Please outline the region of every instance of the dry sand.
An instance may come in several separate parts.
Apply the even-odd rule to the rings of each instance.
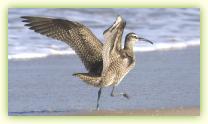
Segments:
[[[74,115],[78,115],[95,116],[109,116],[107,115],[112,116],[128,116],[145,115],[143,116],[147,115],[150,116],[148,115],[156,116],[161,115],[166,116],[175,115],[180,116],[178,115],[189,116],[199,116],[200,114],[200,109],[197,107],[191,107],[187,108],[180,108],[164,109],[147,109],[131,110],[123,110],[113,111],[107,110],[103,110],[88,112],[83,111],[82,113],[78,113]],[[71,115],[70,113],[66,113],[63,115]]]

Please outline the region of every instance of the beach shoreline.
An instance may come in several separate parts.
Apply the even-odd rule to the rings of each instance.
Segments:
[[[57,112],[49,111],[43,111],[23,112],[12,112],[8,114],[11,116],[33,116],[31,115],[40,116],[200,116],[200,108],[198,107],[188,107],[184,108],[175,108],[151,109],[144,109],[126,110],[90,110],[92,111],[86,110],[82,110],[66,111],[55,111]]]

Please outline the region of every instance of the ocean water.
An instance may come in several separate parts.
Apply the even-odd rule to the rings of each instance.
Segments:
[[[41,16],[63,18],[70,20],[75,21],[82,23],[90,28],[95,35],[102,41],[104,40],[102,35],[104,30],[108,28],[115,20],[118,15],[120,15],[126,20],[127,24],[124,32],[123,39],[128,32],[136,32],[139,36],[144,37],[154,42],[154,46],[144,42],[138,42],[135,47],[134,50],[139,52],[158,51],[162,50],[167,51],[175,49],[186,49],[187,47],[198,46],[200,45],[200,9],[196,8],[167,9],[153,8],[146,9],[144,8],[133,8],[99,9],[33,9],[17,9],[13,8],[8,10],[8,59],[25,59],[46,57],[52,55],[57,55],[74,54],[74,51],[64,43],[41,35],[32,31],[25,27],[20,16]]]

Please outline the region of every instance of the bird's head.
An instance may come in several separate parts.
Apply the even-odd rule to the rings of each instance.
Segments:
[[[128,33],[126,37],[126,41],[134,42],[134,43],[138,41],[145,41],[150,43],[153,44],[153,42],[147,39],[140,37],[136,34],[134,33]]]

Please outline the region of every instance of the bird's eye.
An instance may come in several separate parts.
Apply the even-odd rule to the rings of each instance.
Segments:
[[[137,38],[137,36],[133,36],[133,38]]]

